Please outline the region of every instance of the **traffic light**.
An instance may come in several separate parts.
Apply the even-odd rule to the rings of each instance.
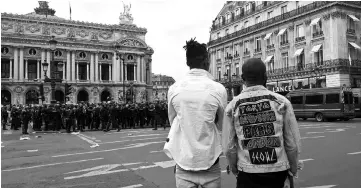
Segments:
[[[40,96],[43,96],[44,94],[44,89],[43,84],[42,82],[39,86]]]

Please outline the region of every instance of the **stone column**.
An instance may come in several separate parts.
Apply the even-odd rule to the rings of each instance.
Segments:
[[[67,50],[67,56],[66,69],[67,73],[66,75],[67,79],[65,80],[70,81],[71,79],[71,51],[69,50]]]
[[[140,83],[141,81],[140,72],[141,68],[140,63],[140,56],[138,56],[137,61],[137,82]]]
[[[89,76],[89,63],[86,63],[87,71],[87,81],[90,81]]]
[[[46,57],[46,62],[49,64],[47,72],[47,76],[50,78],[51,78],[51,69],[52,65],[51,64],[51,60],[50,51],[47,51],[46,53],[47,59]]]
[[[20,63],[19,70],[19,75],[20,73],[19,78],[20,81],[24,81],[24,60],[23,53],[24,49],[22,46],[20,49],[20,58],[19,65]]]
[[[41,66],[41,61],[39,60],[38,59],[36,68],[37,72],[37,78],[39,81],[40,77],[41,72],[39,72],[39,66]]]
[[[99,64],[99,80],[102,81],[102,66],[103,65]]]
[[[75,80],[79,81],[79,62],[76,62],[76,69],[77,69],[76,73],[76,77],[77,79]]]
[[[18,66],[19,62],[18,60],[19,60],[18,48],[14,48],[14,78],[13,76],[14,80],[18,80],[19,78],[18,72],[19,70]]]
[[[13,59],[10,59],[10,70],[9,79],[12,79],[13,76],[12,71]]]
[[[124,69],[125,67],[125,81],[128,81],[127,76],[127,65],[126,63]]]
[[[120,77],[120,81],[123,81],[123,76],[124,78],[123,71],[124,67],[123,66],[123,60],[120,60],[120,75],[119,73]]]
[[[76,68],[75,55],[76,52],[74,51],[72,52],[71,53],[72,59],[71,64],[72,68],[71,72],[72,70],[72,75],[70,79],[74,81],[76,80],[76,75],[75,77],[76,73],[75,68]]]
[[[99,80],[99,69],[98,56],[98,52],[96,52],[95,55],[95,81],[98,82]]]
[[[117,71],[116,66],[116,61],[117,63],[116,58],[116,52],[113,53],[112,66],[111,65],[112,69],[112,79],[113,81],[117,81],[118,79],[117,78],[116,69]]]
[[[93,82],[94,80],[94,55],[92,52],[90,62],[90,81]]]
[[[109,64],[109,81],[112,81],[112,75],[113,77],[112,72],[112,64]]]
[[[133,66],[134,70],[133,79],[135,81],[137,81],[137,64],[134,64],[134,68]]]
[[[28,59],[25,59],[25,80],[28,80]]]
[[[42,63],[46,62],[45,61],[45,54],[46,52],[44,48],[43,51],[41,53],[41,60],[40,64],[41,68],[40,67],[41,71],[40,70],[41,74],[40,72],[41,75],[41,79],[44,80],[44,73]]]
[[[62,79],[65,80],[66,80],[65,76],[66,76],[66,74],[65,74],[67,69],[68,69],[67,63],[66,65],[64,61],[63,62],[63,69],[62,73],[63,75]],[[67,75],[67,76],[68,76],[69,75]]]

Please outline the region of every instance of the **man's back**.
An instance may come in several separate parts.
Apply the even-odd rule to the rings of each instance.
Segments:
[[[181,142],[171,142],[172,143],[171,149],[167,152],[166,150],[167,155],[172,157],[180,167],[186,170],[204,170],[210,168],[217,159],[221,153],[221,140],[220,136],[221,126],[215,123],[215,118],[218,111],[219,116],[223,116],[223,111],[226,104],[226,89],[220,84],[213,81],[211,76],[207,71],[199,69],[192,69],[184,80],[175,83],[169,90],[169,116],[171,126],[179,126],[179,130],[176,134],[174,139],[176,139]],[[177,152],[174,148],[178,148]]]

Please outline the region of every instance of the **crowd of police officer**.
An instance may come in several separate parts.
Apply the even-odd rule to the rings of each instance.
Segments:
[[[168,114],[167,103],[164,101],[156,101],[154,102],[150,102],[134,103],[130,102],[126,104],[122,102],[122,104],[113,102],[93,104],[88,103],[72,104],[31,105],[21,105],[3,106],[1,116],[2,120],[3,130],[7,130],[6,125],[10,124],[12,130],[18,130],[22,127],[22,133],[27,134],[28,126],[32,121],[33,131],[59,131],[64,128],[69,134],[71,131],[98,130],[102,130],[106,132],[112,129],[117,129],[118,132],[120,129],[153,127],[153,130],[157,130],[159,124],[165,129],[168,121]]]

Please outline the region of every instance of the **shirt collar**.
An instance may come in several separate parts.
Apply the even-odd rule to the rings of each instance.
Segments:
[[[264,86],[260,85],[256,85],[256,86],[247,87],[243,90],[242,91],[241,93],[249,92],[253,91],[262,90],[267,90]]]
[[[193,69],[191,69],[187,74],[187,76],[205,76],[212,80],[214,80],[214,77],[207,71],[203,69],[199,69],[195,68]]]

